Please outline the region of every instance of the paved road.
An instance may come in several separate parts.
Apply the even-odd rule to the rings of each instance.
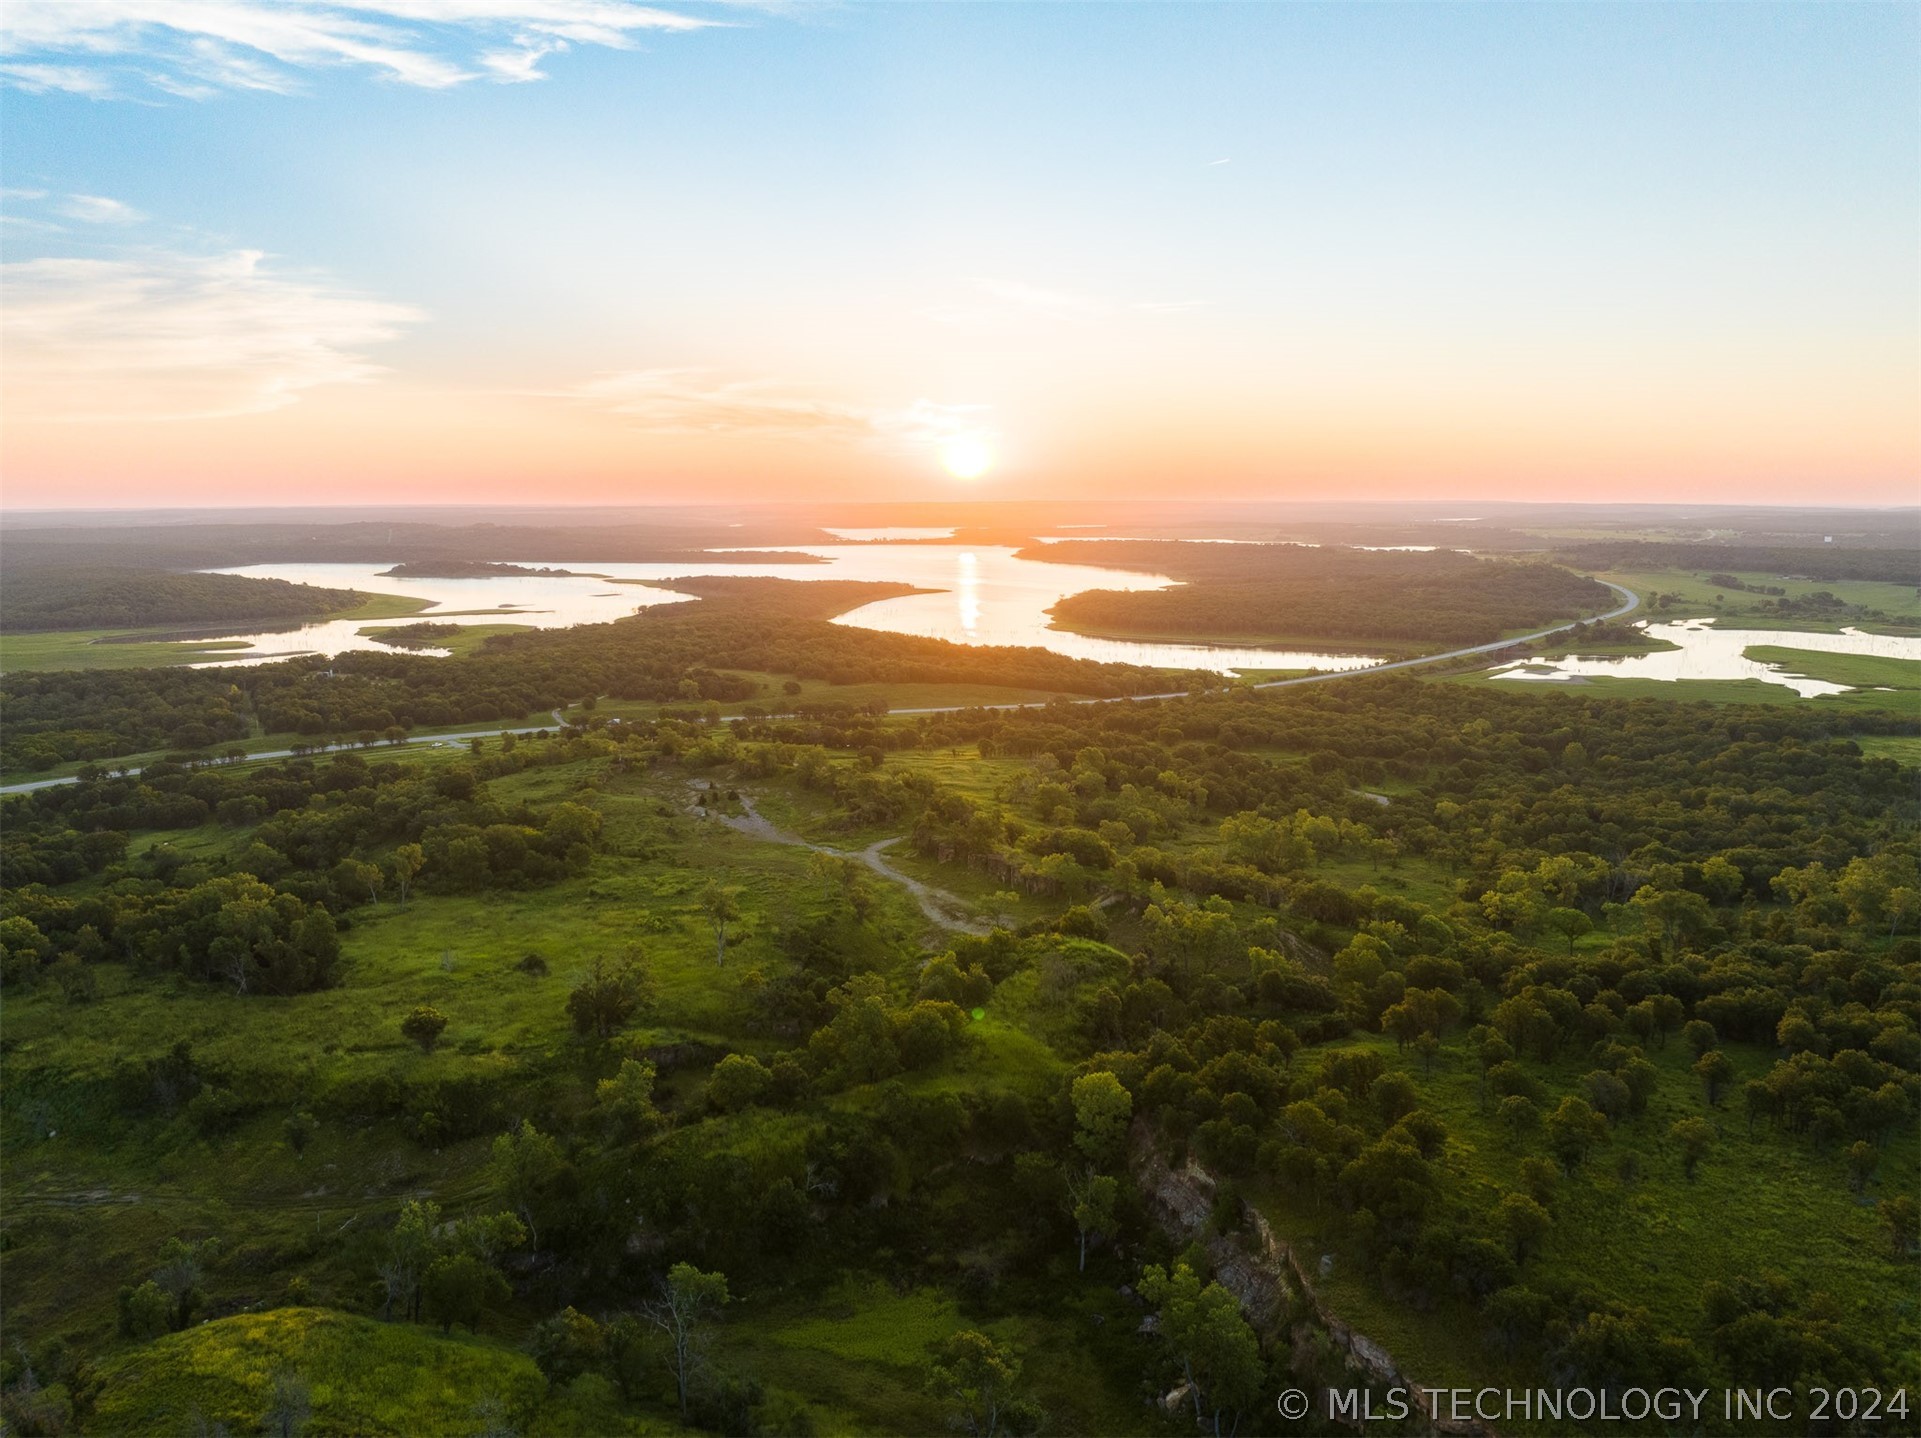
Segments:
[[[1264,682],[1249,687],[1265,690],[1332,681],[1346,678],[1433,664],[1496,651],[1566,632],[1587,621],[1572,621],[1525,635],[1439,653],[1359,668]],[[488,730],[411,736],[403,742],[408,745],[463,742],[476,737],[483,738],[502,733],[531,734],[553,726],[522,726]],[[968,709],[1013,710],[1044,706],[1050,700],[1015,703],[892,709],[889,713],[906,715],[960,712]],[[1639,596],[1624,587],[1601,580],[1624,600],[1618,607],[1593,618],[1606,622],[1623,616],[1638,608]],[[1069,701],[1078,704],[1110,703],[1125,700],[1158,700],[1188,697],[1187,689],[1152,694],[1086,698]],[[0,785],[0,795],[23,793],[75,782],[72,776]],[[248,761],[292,757],[296,751],[285,749],[248,754]],[[359,748],[353,743],[309,749],[308,754]],[[558,726],[566,723],[557,709],[552,714]],[[729,723],[741,716],[726,716]]]

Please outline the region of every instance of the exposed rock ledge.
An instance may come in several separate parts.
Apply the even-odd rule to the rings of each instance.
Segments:
[[[1332,1315],[1321,1303],[1295,1251],[1276,1236],[1262,1214],[1243,1202],[1242,1217],[1246,1234],[1221,1235],[1210,1230],[1218,1181],[1190,1159],[1179,1170],[1169,1166],[1144,1127],[1137,1125],[1131,1146],[1133,1174],[1162,1228],[1183,1241],[1200,1241],[1214,1267],[1217,1279],[1239,1302],[1248,1319],[1264,1337],[1277,1337],[1294,1298],[1301,1298],[1350,1365],[1370,1384],[1406,1389],[1427,1419],[1427,1431],[1453,1438],[1499,1438],[1494,1428],[1481,1422],[1435,1419],[1426,1390],[1404,1373],[1386,1348]],[[1309,1337],[1299,1326],[1286,1337],[1297,1343]]]

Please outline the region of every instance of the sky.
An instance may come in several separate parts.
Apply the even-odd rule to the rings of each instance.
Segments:
[[[1894,504],[1921,498],[1921,13],[1900,3],[742,4],[558,0],[10,0],[0,11],[0,407],[0,502],[11,507],[986,498],[1523,499]]]

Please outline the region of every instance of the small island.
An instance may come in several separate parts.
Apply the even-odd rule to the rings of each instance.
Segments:
[[[367,637],[381,644],[399,648],[416,649],[444,647],[445,643],[462,633],[463,625],[434,621],[422,621],[401,626],[370,627],[361,631]]]
[[[508,577],[593,577],[563,568],[529,567],[510,563],[455,559],[427,559],[403,561],[380,573],[380,577],[451,579]]]

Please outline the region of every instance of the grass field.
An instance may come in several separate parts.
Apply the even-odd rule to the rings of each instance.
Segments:
[[[839,685],[816,679],[793,680],[790,676],[764,671],[731,671],[757,683],[760,691],[752,700],[720,704],[722,714],[738,715],[749,703],[771,713],[789,712],[800,705],[845,705],[861,707],[878,702],[893,711],[980,705],[1044,703],[1052,699],[1079,697],[1060,691],[1045,691],[1012,686],[951,683],[870,683]],[[653,719],[664,710],[706,709],[703,701],[669,703],[600,699],[593,712],[606,717]],[[577,704],[562,712],[575,721],[589,717]],[[799,684],[799,693],[788,694],[784,687],[789,681]]]
[[[1644,606],[1629,617],[1633,620],[1717,616],[1722,626],[1832,632],[1836,624],[1824,620],[1778,616],[1771,596],[1715,588],[1704,576],[1686,571],[1661,570],[1602,574],[1597,577],[1623,586],[1642,596]],[[1921,625],[1921,593],[1912,585],[1867,581],[1811,581],[1753,572],[1736,572],[1733,576],[1749,584],[1779,587],[1792,599],[1824,590],[1845,603],[1885,612],[1891,617],[1886,623],[1867,623],[1859,626],[1877,632],[1905,632]],[[1677,596],[1672,606],[1657,611],[1649,606],[1649,595],[1656,593]]]
[[[1744,651],[1747,657],[1781,666],[1792,674],[1867,689],[1890,689],[1918,696],[1908,701],[1906,712],[1921,713],[1921,665],[1909,660],[1872,656],[1825,653],[1783,646],[1755,645]]]
[[[1865,754],[1889,757],[1909,766],[1921,766],[1921,736],[1903,735],[1899,736],[1857,736],[1855,742]]]
[[[31,670],[144,668],[213,661],[246,645],[216,637],[192,638],[195,628],[208,637],[270,628],[291,630],[300,626],[296,621],[265,622],[237,620],[221,625],[50,631],[0,634],[0,672]],[[405,596],[375,593],[353,608],[314,617],[310,622],[345,620],[375,620],[414,615],[429,607],[427,601]]]
[[[1578,680],[1533,682],[1497,678],[1489,671],[1481,670],[1435,677],[1440,682],[1487,685],[1507,692],[1573,694],[1610,699],[1652,698],[1680,702],[1703,702],[1719,704],[1815,704],[1826,707],[1888,711],[1903,715],[1914,715],[1916,708],[1915,694],[1909,690],[1886,692],[1863,690],[1805,699],[1787,687],[1758,680],[1674,680],[1585,676]],[[1808,672],[1813,677],[1829,677],[1796,667],[1793,672]],[[1818,656],[1828,658],[1853,656]]]
[[[448,651],[455,657],[470,655],[479,650],[487,639],[497,635],[528,632],[535,626],[508,622],[502,623],[459,625],[457,634],[432,641],[428,648]],[[364,626],[357,631],[361,636],[378,638],[383,626]],[[389,645],[385,647],[408,653],[407,646]],[[436,621],[447,616],[434,615]]]

